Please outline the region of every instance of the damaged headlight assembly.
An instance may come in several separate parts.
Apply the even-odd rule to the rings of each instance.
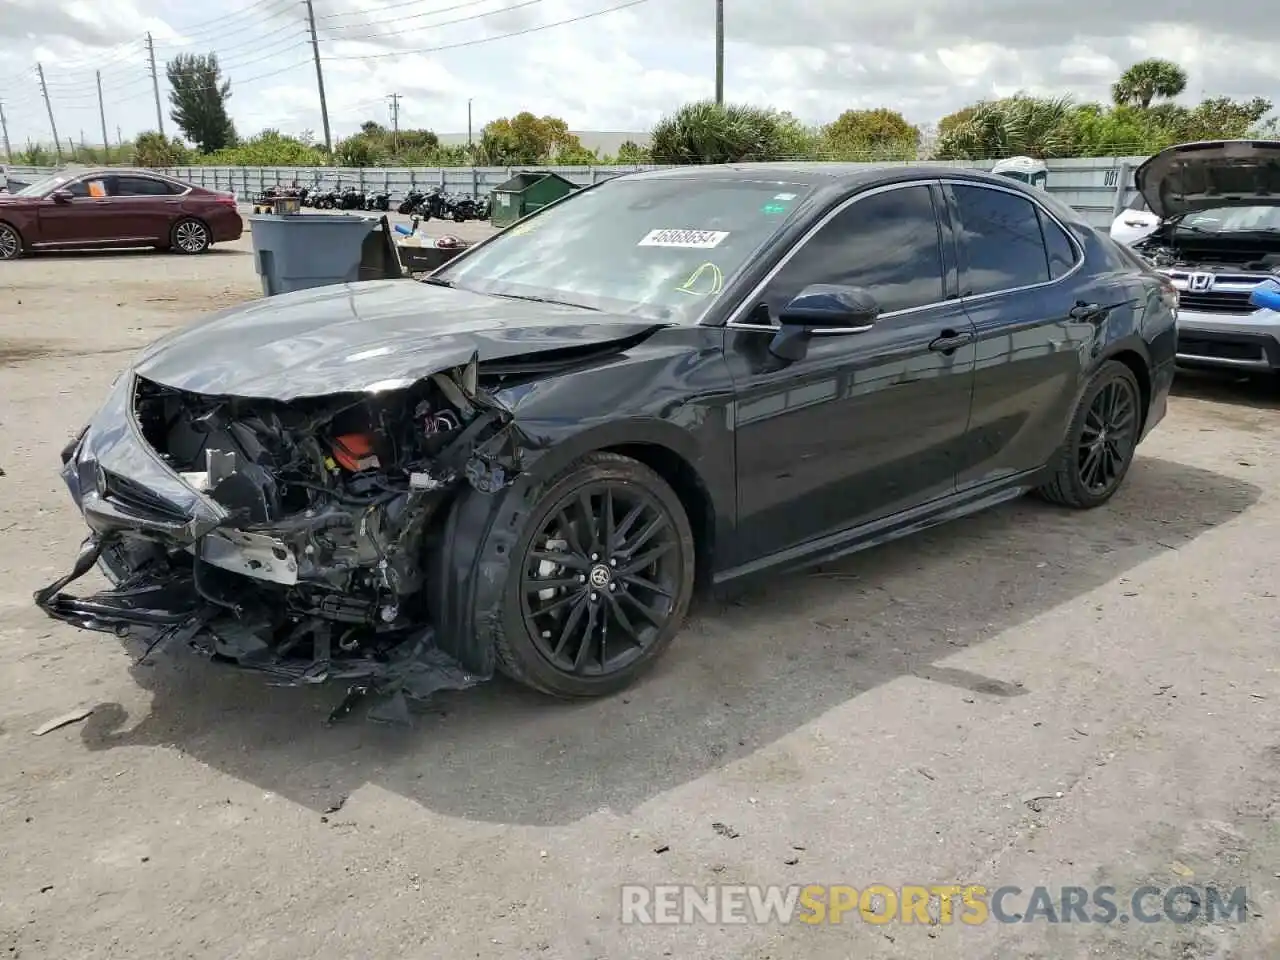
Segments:
[[[260,671],[274,684],[293,686],[344,678],[352,683],[341,714],[364,694],[390,695],[396,715],[404,714],[404,697],[422,698],[439,689],[463,689],[481,680],[434,644],[432,612],[426,608],[427,544],[434,522],[464,484],[494,494],[519,474],[521,453],[528,445],[509,412],[479,388],[476,357],[468,364],[416,380],[376,383],[364,392],[290,401],[202,395],[169,388],[130,373],[87,428],[62,451],[63,476],[91,531],[71,572],[35,594],[35,602],[50,616],[80,627],[139,639],[149,652],[170,642],[185,642],[207,655]],[[113,584],[112,589],[81,599],[63,591],[97,565]]]

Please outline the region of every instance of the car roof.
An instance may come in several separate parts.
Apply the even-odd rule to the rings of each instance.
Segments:
[[[626,179],[752,180],[762,175],[776,176],[817,188],[844,186],[850,188],[873,185],[878,182],[897,182],[902,180],[947,178],[969,180],[1003,187],[1016,186],[1016,181],[979,170],[941,165],[844,163],[781,161],[665,167],[622,175]]]
[[[1079,226],[1087,225],[1081,214],[1051,195],[1014,179],[985,171],[943,164],[897,163],[878,164],[784,161],[774,162],[672,166],[620,175],[612,180],[681,179],[696,181],[758,180],[763,176],[805,186],[837,196],[880,185],[943,178],[993,186],[1009,192],[1020,193],[1049,210],[1061,221]]]

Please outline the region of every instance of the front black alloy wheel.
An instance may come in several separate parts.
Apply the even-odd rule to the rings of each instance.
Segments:
[[[1141,392],[1133,372],[1123,363],[1109,361],[1098,370],[1083,393],[1060,454],[1054,479],[1038,492],[1049,501],[1077,508],[1093,508],[1109,500],[1120,486],[1131,464],[1140,434],[1143,416]]]
[[[498,646],[500,663],[514,678],[551,695],[569,698],[600,696],[624,687],[649,666],[673,639],[688,609],[694,581],[694,543],[689,521],[677,495],[659,475],[639,462],[617,455],[596,453],[575,464],[546,491],[530,518],[511,567],[506,610]]]

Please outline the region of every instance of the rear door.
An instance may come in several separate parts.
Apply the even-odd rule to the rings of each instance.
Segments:
[[[1086,315],[1077,305],[1095,303],[1100,295],[1083,268],[1083,250],[1061,223],[1023,192],[970,182],[952,181],[945,185],[957,229],[961,299],[974,327],[977,349],[972,412],[964,459],[956,479],[959,492],[1039,468],[1048,461],[1062,441],[1100,323],[1106,316]]]
[[[145,240],[149,242],[164,242],[168,240],[171,225],[181,212],[183,194],[187,192],[186,188],[161,179],[140,174],[121,174],[112,178],[111,205],[122,238]]]

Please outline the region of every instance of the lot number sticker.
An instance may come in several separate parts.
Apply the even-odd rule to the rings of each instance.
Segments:
[[[660,229],[652,231],[643,237],[637,246],[656,247],[702,249],[711,249],[717,247],[729,236],[728,232],[718,231],[670,229]]]

